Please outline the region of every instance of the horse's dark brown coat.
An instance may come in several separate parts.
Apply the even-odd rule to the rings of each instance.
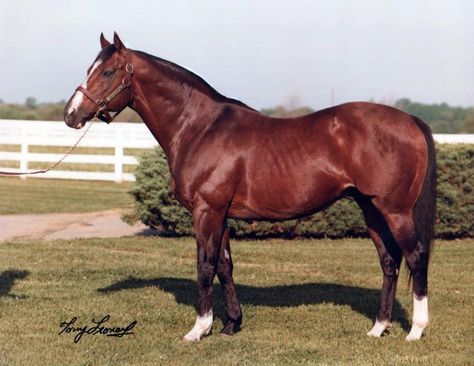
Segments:
[[[282,220],[309,215],[327,206],[347,194],[354,196],[363,211],[370,235],[376,245],[384,276],[378,320],[390,320],[401,258],[405,257],[413,278],[416,296],[426,295],[428,258],[434,225],[435,175],[433,141],[428,127],[414,117],[391,107],[365,102],[348,103],[323,110],[302,117],[279,119],[267,117],[238,101],[222,96],[199,77],[176,65],[141,52],[126,49],[117,36],[113,45],[101,39],[103,50],[98,57],[102,59],[101,65],[89,79],[88,88],[96,96],[105,95],[119,85],[124,75],[125,59],[132,63],[134,71],[130,87],[109,104],[110,110],[119,111],[127,105],[137,111],[165,152],[171,173],[171,186],[178,200],[192,213],[196,235],[199,291],[199,315],[206,314],[212,307],[212,282],[216,273],[224,290],[228,318],[222,332],[231,335],[243,320],[232,276],[232,264],[226,218]],[[70,101],[65,109],[65,121],[71,127],[81,126],[95,114],[96,106],[86,99],[79,110],[69,113]],[[413,210],[422,195],[422,206]]]

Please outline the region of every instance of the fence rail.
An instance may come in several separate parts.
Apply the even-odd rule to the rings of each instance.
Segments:
[[[124,172],[123,165],[137,165],[138,161],[134,155],[125,155],[125,149],[147,149],[157,146],[157,142],[144,124],[126,123],[115,122],[110,126],[104,123],[96,122],[81,142],[79,147],[98,148],[113,148],[113,154],[71,154],[63,162],[68,163],[114,165],[114,172],[96,172],[76,170],[54,170],[34,177],[69,179],[107,180],[118,182],[135,180],[133,174]],[[29,171],[29,162],[39,162],[52,163],[59,160],[64,154],[30,152],[32,146],[65,147],[72,146],[82,134],[81,130],[70,129],[63,123],[58,122],[38,121],[0,120],[0,150],[2,145],[20,145],[20,152],[0,151],[0,170],[11,172]],[[19,168],[10,168],[1,166],[4,161],[19,162]]]
[[[90,130],[80,144],[81,147],[98,148],[114,148],[113,154],[71,154],[66,159],[64,163],[114,165],[114,172],[96,172],[76,170],[55,170],[35,176],[45,178],[105,180],[120,182],[125,181],[131,181],[135,179],[133,174],[123,172],[124,165],[137,165],[138,161],[134,155],[125,155],[125,149],[148,149],[157,146],[157,142],[144,124],[115,122],[111,125],[97,122]],[[0,120],[0,170],[12,172],[28,171],[30,162],[52,163],[59,160],[63,154],[30,152],[30,147],[35,146],[66,147],[73,146],[83,131],[68,128],[65,124],[60,122],[38,121]],[[435,140],[440,143],[463,143],[474,144],[474,134],[434,134]],[[2,151],[2,145],[20,145],[20,152]],[[1,166],[6,161],[19,162],[19,168],[11,168]]]
[[[434,138],[436,142],[441,143],[457,144],[461,143],[470,144],[474,144],[474,134],[433,134]]]

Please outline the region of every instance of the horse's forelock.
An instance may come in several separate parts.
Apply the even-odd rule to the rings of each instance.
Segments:
[[[116,47],[112,44],[111,44],[99,52],[95,61],[101,60],[103,63],[107,61],[116,51]]]
[[[93,66],[94,65],[98,63],[96,62],[105,63],[116,51],[116,47],[112,44],[111,44],[99,52],[96,57],[92,64],[87,71],[88,76],[89,75]]]

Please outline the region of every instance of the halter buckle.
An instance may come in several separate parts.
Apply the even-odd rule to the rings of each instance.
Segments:
[[[107,108],[107,104],[104,99],[100,100],[96,103],[96,104],[98,108],[98,112],[102,112],[103,111]]]

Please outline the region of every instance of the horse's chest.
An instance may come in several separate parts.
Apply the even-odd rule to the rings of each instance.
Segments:
[[[186,208],[191,211],[192,209],[192,199],[191,195],[181,188],[184,186],[179,184],[179,182],[174,177],[170,177],[170,187],[171,191],[177,200]]]

